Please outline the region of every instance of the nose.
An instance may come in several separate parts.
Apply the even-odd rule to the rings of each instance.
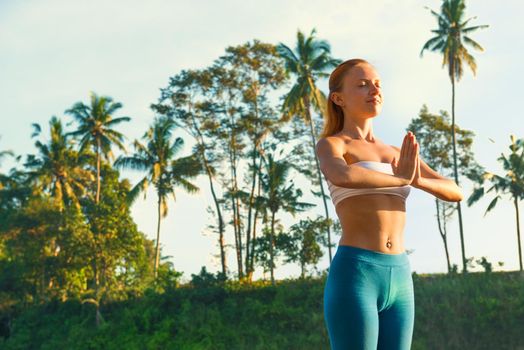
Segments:
[[[377,97],[375,96],[380,95],[380,87],[375,87],[377,86],[373,85],[373,89],[372,87],[369,91],[370,96],[373,97]]]

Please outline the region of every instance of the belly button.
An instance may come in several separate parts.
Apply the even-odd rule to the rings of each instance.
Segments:
[[[388,237],[386,245],[388,248],[391,248],[392,244],[389,237]]]

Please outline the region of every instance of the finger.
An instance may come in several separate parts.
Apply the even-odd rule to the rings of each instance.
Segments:
[[[417,151],[418,147],[418,142],[417,144],[415,136],[413,136],[412,147],[411,146],[412,156],[414,168],[416,171],[418,153]]]
[[[410,161],[412,158],[412,146],[413,148],[412,141],[412,137],[410,134],[408,137],[407,148],[406,156]]]
[[[390,163],[392,167],[394,173],[396,173],[395,158],[395,156],[392,161]]]
[[[418,144],[417,144],[415,139],[413,139],[412,144],[411,150],[412,154],[412,158],[416,163],[417,151]]]
[[[401,145],[400,150],[399,159],[402,159],[406,153],[406,140],[408,136],[406,134],[404,137],[404,140],[402,140],[402,147]]]
[[[415,153],[414,151],[415,156],[414,161],[415,159],[415,166],[417,167],[419,166],[419,162],[420,158],[418,150],[419,146],[417,142],[414,146]]]
[[[412,152],[415,154],[412,156],[416,156],[417,150],[417,146],[418,144],[415,137],[413,137],[412,146]]]
[[[401,160],[405,158],[406,154],[407,140],[409,136],[405,134],[403,142],[401,149],[400,155],[400,159],[398,160]]]

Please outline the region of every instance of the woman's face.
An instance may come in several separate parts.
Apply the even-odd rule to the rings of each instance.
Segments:
[[[337,104],[341,106],[345,115],[362,118],[372,117],[380,113],[382,109],[383,98],[382,95],[380,78],[375,70],[371,65],[365,64],[360,64],[350,69],[345,75],[341,91],[332,93],[332,100]]]

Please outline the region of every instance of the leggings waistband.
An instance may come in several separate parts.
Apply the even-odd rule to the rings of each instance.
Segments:
[[[348,245],[338,245],[336,254],[340,254],[353,258],[358,259],[377,264],[392,266],[401,266],[409,263],[406,251],[398,254],[390,254]]]

